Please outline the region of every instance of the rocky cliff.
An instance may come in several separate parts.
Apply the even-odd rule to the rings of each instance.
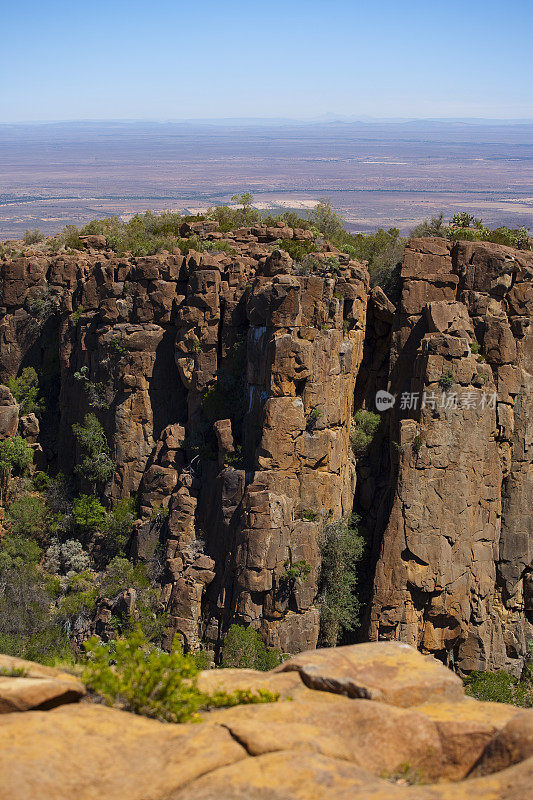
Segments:
[[[370,289],[367,268],[326,244],[316,255],[314,272],[307,274],[275,242],[308,239],[311,232],[282,226],[246,228],[223,234],[210,221],[187,224],[181,233],[224,248],[167,252],[148,257],[117,257],[101,236],[86,237],[83,250],[45,256],[38,248],[2,258],[0,277],[0,380],[33,366],[45,380],[51,400],[40,422],[20,413],[6,388],[0,397],[0,424],[4,438],[19,430],[31,441],[39,468],[70,473],[78,456],[71,426],[94,411],[104,428],[117,467],[104,492],[109,502],[137,493],[140,508],[129,545],[132,558],[148,561],[158,547],[163,554],[162,595],[172,633],[178,630],[189,648],[204,646],[216,651],[233,620],[259,629],[266,643],[293,654],[317,646],[320,623],[319,605],[320,537],[324,525],[356,512],[368,544],[359,582],[366,612],[358,637],[404,641],[461,669],[504,667],[521,672],[533,609],[531,554],[532,459],[531,404],[533,357],[531,324],[533,253],[485,243],[451,243],[441,239],[412,240],[405,251],[398,308],[378,288]],[[365,453],[354,451],[349,441],[358,408],[373,410],[376,391],[389,390],[396,398]],[[305,581],[291,579],[293,565],[306,565]],[[102,608],[99,626],[104,629],[110,612]]]

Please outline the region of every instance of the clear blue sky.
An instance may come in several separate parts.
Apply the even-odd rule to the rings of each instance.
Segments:
[[[329,114],[353,117],[470,117],[533,118],[532,0],[365,0],[332,0],[328,2],[229,0],[196,2],[192,0],[127,0],[18,0],[3,4],[0,61],[0,122],[77,119],[175,119],[237,117],[275,117],[314,118]]]

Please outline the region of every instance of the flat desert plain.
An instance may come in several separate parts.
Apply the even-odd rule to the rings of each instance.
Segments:
[[[146,209],[196,212],[227,201],[236,192],[251,191],[257,208],[309,210],[320,198],[328,198],[351,230],[368,231],[396,225],[404,234],[416,223],[440,211],[447,217],[461,209],[482,217],[486,224],[533,227],[533,123],[449,122],[364,123],[346,122],[316,123],[227,121],[218,123],[87,122],[14,125],[0,125],[0,239],[20,237],[28,227],[54,234],[66,225],[115,214],[125,219]]]

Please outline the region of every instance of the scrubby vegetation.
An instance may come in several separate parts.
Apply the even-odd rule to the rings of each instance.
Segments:
[[[19,435],[0,441],[0,478],[8,478],[13,474],[22,476],[26,473],[33,460],[33,451],[26,441]]]
[[[114,470],[114,465],[110,455],[110,449],[103,428],[94,414],[90,413],[85,416],[83,423],[77,423],[73,425],[73,432],[81,452],[81,456],[75,470],[76,474],[95,488],[109,480]]]
[[[246,668],[267,671],[278,665],[282,660],[282,655],[280,650],[272,648],[267,648],[258,632],[250,627],[232,624],[224,640],[222,655],[222,667],[229,668]]]
[[[483,701],[505,703],[527,708],[533,708],[533,662],[529,661],[520,680],[504,670],[499,670],[495,672],[485,671],[474,671],[464,679],[466,694]],[[533,656],[532,647],[529,653]]]
[[[289,227],[311,231],[314,237],[308,240],[280,239],[274,245],[290,254],[302,274],[335,272],[335,256],[325,260],[312,257],[322,249],[326,240],[340,251],[355,259],[368,262],[372,285],[380,285],[395,302],[399,296],[399,274],[406,240],[397,228],[381,229],[369,234],[348,232],[341,216],[333,210],[328,199],[321,200],[314,209],[303,215],[290,210],[276,215],[253,208],[253,194],[241,193],[231,197],[232,205],[221,205],[208,209],[204,215],[183,215],[169,211],[156,214],[150,211],[134,215],[127,223],[116,216],[93,221],[80,228],[73,225],[67,226],[61,234],[47,240],[37,231],[27,231],[24,242],[54,253],[64,250],[73,251],[83,247],[82,237],[88,235],[104,235],[109,247],[119,255],[148,256],[165,250],[186,253],[192,250],[200,251],[207,250],[236,253],[230,241],[210,241],[197,235],[182,235],[183,225],[208,220],[217,220],[221,233],[229,233],[242,227],[264,224],[272,226],[280,222]],[[409,237],[439,236],[453,240],[489,241],[524,249],[532,249],[532,240],[526,228],[511,229],[503,226],[493,229],[486,227],[482,221],[465,212],[457,212],[447,224],[442,214],[434,216],[413,228]]]
[[[131,615],[124,604],[115,604],[110,626],[118,633],[139,624],[148,636],[157,641],[162,639],[165,619],[160,612],[159,590],[151,572],[151,565],[133,564],[127,557],[127,547],[136,515],[135,498],[128,498],[106,508],[97,492],[113,469],[107,441],[100,423],[94,415],[87,415],[83,424],[73,426],[80,445],[78,485],[61,475],[53,479],[44,472],[32,472],[33,450],[19,435],[0,441],[0,466],[2,501],[6,508],[3,536],[0,540],[0,652],[47,662],[73,655],[77,651],[94,618],[99,598],[108,597],[112,603],[128,588],[136,592],[135,612]],[[21,403],[34,408],[38,402],[35,375],[24,370],[19,380],[11,383]]]
[[[83,366],[73,375],[92,411],[73,427],[76,461],[71,480],[31,470],[35,450],[19,434],[0,442],[0,499],[6,508],[3,537],[0,541],[0,651],[42,661],[78,656],[103,607],[107,615],[105,636],[115,637],[109,642],[91,642],[88,648],[87,681],[109,702],[159,718],[180,721],[217,702],[201,696],[193,687],[199,659],[182,653],[177,643],[169,654],[161,651],[167,623],[160,591],[161,566],[156,555],[152,563],[133,563],[129,546],[138,508],[134,496],[113,504],[105,493],[116,469],[109,440],[97,414],[111,406],[109,386],[90,380],[89,368]],[[349,258],[367,261],[373,285],[380,285],[395,299],[405,240],[395,227],[370,234],[350,233],[327,201],[322,201],[304,218],[292,212],[269,216],[253,208],[251,194],[234,195],[233,206],[218,206],[203,216],[185,217],[171,212],[138,214],[126,223],[114,217],[95,221],[79,229],[71,225],[51,241],[32,230],[24,238],[24,244],[49,252],[72,251],[84,247],[81,236],[104,235],[109,246],[120,256],[128,253],[140,258],[165,250],[186,253],[192,250],[236,254],[232,237],[212,241],[200,233],[184,236],[184,225],[215,219],[224,233],[244,226],[281,223],[308,231],[310,239],[275,238],[276,232],[268,234],[271,252],[280,248],[293,259],[298,274],[340,275]],[[324,525],[321,537],[322,564],[319,581],[320,643],[331,647],[346,640],[358,624],[357,572],[364,545],[354,518]],[[218,453],[212,423],[230,418],[236,449],[224,456],[226,465],[246,469],[241,423],[249,400],[246,375],[246,338],[238,338],[229,349],[226,341],[218,343],[224,354],[215,378],[202,395],[184,446],[188,454],[215,461]],[[502,228],[491,230],[463,211],[446,224],[441,214],[414,228],[412,235],[497,242],[521,248],[532,248],[527,230]],[[257,629],[232,624],[217,655],[223,666],[269,670],[283,659],[280,650],[267,648]],[[482,698],[531,706],[531,674],[528,683],[503,673],[475,673],[467,680],[468,692]],[[45,415],[46,383],[33,367],[25,367],[17,377],[7,378],[7,383],[23,414]],[[350,439],[355,458],[364,458],[378,433],[381,416],[363,409],[356,411]],[[291,598],[312,572],[308,562],[287,560],[274,588],[275,600]],[[23,302],[34,330],[48,319],[56,303],[52,293],[45,291]],[[307,407],[306,436],[317,438],[324,422],[322,407]],[[119,338],[113,338],[105,355],[115,365],[127,352]],[[91,315],[76,296],[69,324],[74,327]],[[159,503],[144,519],[163,527],[170,509]],[[443,391],[454,386],[455,377],[449,370],[438,379]],[[303,510],[300,517],[314,523],[323,511]],[[260,702],[236,693],[224,703]],[[191,349],[195,355],[203,350],[200,340],[191,332]],[[421,433],[411,443],[416,456],[424,446]],[[191,468],[191,481],[200,478],[198,464]],[[481,359],[479,343],[472,343],[471,351]],[[136,597],[133,607],[128,605],[129,595]]]
[[[264,690],[228,693],[220,691],[208,695],[199,690],[197,684],[198,665],[193,654],[185,655],[176,637],[169,653],[154,646],[138,628],[127,636],[118,637],[108,644],[92,639],[85,643],[88,658],[83,674],[83,678],[88,687],[100,695],[108,705],[116,706],[135,713],[169,722],[180,723],[196,719],[200,710],[241,704],[275,702],[280,696]]]
[[[355,456],[360,457],[367,452],[375,436],[381,421],[380,415],[371,411],[360,409],[354,413],[354,424],[355,426],[350,435],[350,442]]]
[[[334,646],[341,642],[343,634],[354,630],[358,624],[359,602],[356,595],[357,577],[357,565],[363,553],[363,540],[358,531],[356,518],[352,517],[325,525],[321,538],[321,551],[322,559],[319,586],[319,595],[321,616],[320,635],[321,646]]]
[[[33,367],[25,367],[18,377],[9,377],[5,382],[19,406],[19,413],[22,415],[34,413],[38,416],[44,411],[44,401],[41,397],[37,372]]]

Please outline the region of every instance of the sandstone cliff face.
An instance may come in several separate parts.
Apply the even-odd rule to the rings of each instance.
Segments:
[[[31,363],[41,373],[48,363],[56,364],[57,404],[43,421],[43,461],[62,471],[71,471],[77,457],[71,426],[91,410],[97,413],[112,444],[116,471],[105,494],[117,499],[138,491],[141,511],[132,546],[135,557],[147,560],[159,544],[164,552],[163,596],[173,632],[178,631],[193,649],[201,640],[215,649],[232,619],[261,628],[267,642],[291,653],[316,646],[320,624],[316,602],[319,561],[318,535],[324,521],[351,513],[355,478],[349,440],[355,381],[362,356],[368,283],[367,269],[345,257],[337,276],[295,275],[289,256],[268,244],[281,236],[306,238],[307,231],[258,228],[229,234],[234,253],[208,252],[119,259],[110,251],[91,251],[52,258],[22,257],[2,263],[1,375],[5,378]],[[307,580],[289,592],[282,590],[282,577],[292,563],[303,561],[311,567]],[[13,415],[5,405],[6,426]]]
[[[493,244],[449,243],[439,239],[411,240],[404,255],[402,300],[392,331],[389,388],[399,397],[390,421],[390,437],[397,445],[398,468],[391,513],[384,532],[376,570],[369,637],[400,639],[441,657],[463,670],[504,667],[519,673],[531,630],[531,591],[533,475],[530,414],[532,398],[532,330],[531,326],[533,255]]]
[[[193,649],[202,642],[216,651],[232,620],[258,627],[267,643],[293,653],[316,646],[319,628],[317,586],[320,564],[319,535],[324,523],[358,511],[369,542],[362,584],[368,596],[370,615],[361,637],[400,639],[463,669],[505,666],[520,671],[533,609],[531,568],[532,438],[530,418],[533,364],[531,329],[533,254],[485,243],[451,243],[438,239],[412,240],[405,254],[401,303],[396,310],[380,289],[369,290],[367,268],[338,253],[339,268],[316,275],[300,275],[287,254],[273,247],[276,238],[307,238],[307,231],[278,228],[245,228],[223,236],[233,251],[177,252],[142,258],[119,258],[100,241],[85,242],[86,251],[47,257],[33,253],[1,260],[0,380],[31,364],[49,383],[50,403],[34,445],[39,465],[69,472],[77,457],[71,427],[89,411],[97,412],[112,446],[116,472],[105,493],[115,499],[138,493],[141,513],[130,545],[134,558],[149,559],[158,547],[163,554],[163,598],[172,626]],[[354,409],[372,406],[375,390],[387,388],[398,397],[394,409],[386,414],[372,450],[356,462],[349,445]],[[8,392],[0,395],[1,436],[14,435],[18,411]],[[309,564],[309,577],[287,591],[283,576],[293,563]],[[202,223],[201,238],[218,242],[223,237],[210,223]],[[400,408],[402,392],[421,394],[416,408]],[[457,407],[440,405],[444,386],[459,395]],[[437,398],[422,408],[421,393]]]

